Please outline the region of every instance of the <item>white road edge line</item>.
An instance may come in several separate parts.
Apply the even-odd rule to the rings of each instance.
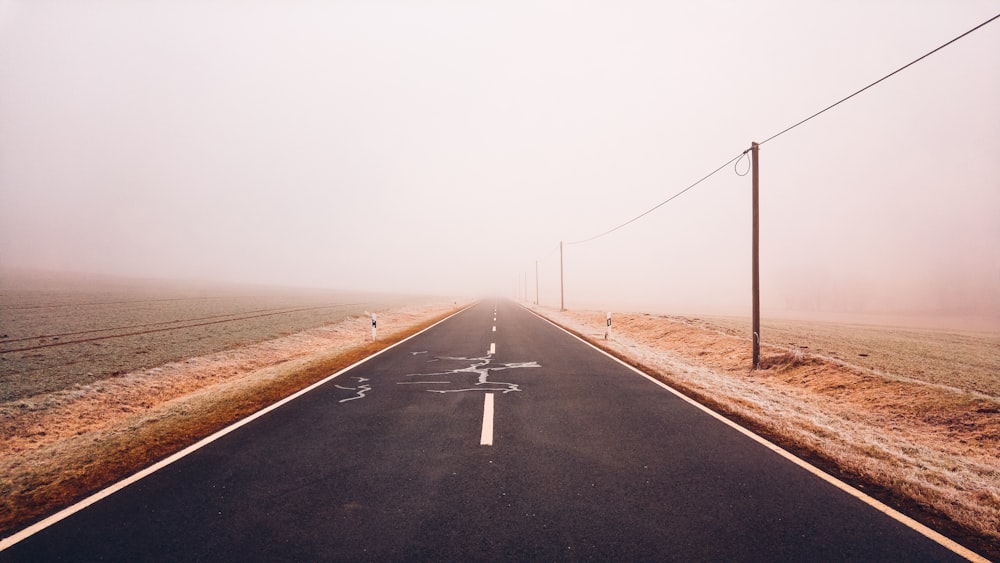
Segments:
[[[492,446],[493,442],[494,426],[493,422],[494,418],[494,393],[486,393],[484,400],[484,411],[480,445],[485,445]]]
[[[478,304],[476,302],[402,340],[352,364],[301,390],[248,416],[143,470],[136,473],[6,538],[0,539],[0,552],[48,527],[86,508],[196,451],[266,414],[303,395],[325,384],[339,376],[429,330]]]
[[[989,563],[989,560],[953,540],[911,518],[801,459],[784,449],[692,399],[663,382],[597,347],[527,307],[521,306],[527,311],[583,343],[649,380],[724,423],[821,479],[926,537],[970,561]]]

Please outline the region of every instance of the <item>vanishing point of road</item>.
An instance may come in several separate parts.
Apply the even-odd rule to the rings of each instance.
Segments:
[[[484,301],[222,434],[114,492],[13,543],[9,537],[0,561],[355,561],[584,560],[607,561],[731,560],[794,561],[846,560],[945,561],[963,557],[809,471],[767,445],[513,303]]]

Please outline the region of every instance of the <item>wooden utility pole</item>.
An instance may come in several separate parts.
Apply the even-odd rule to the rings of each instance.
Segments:
[[[751,152],[752,176],[752,334],[753,340],[752,363],[752,369],[757,370],[760,359],[760,306],[759,283],[759,205],[758,201],[759,189],[759,144],[752,141]]]
[[[560,301],[561,303],[560,310],[565,312],[564,295],[563,265],[563,241],[560,241]]]
[[[535,304],[539,306],[539,285],[538,260],[535,261],[536,285],[536,297]]]

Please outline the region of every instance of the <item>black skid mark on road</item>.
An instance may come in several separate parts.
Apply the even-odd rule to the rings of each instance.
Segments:
[[[437,393],[452,393],[476,391],[497,392],[504,394],[512,392],[518,392],[522,390],[518,384],[507,382],[491,381],[490,377],[493,372],[515,369],[534,368],[542,367],[536,362],[519,362],[491,365],[492,356],[474,358],[454,357],[436,357],[435,360],[473,362],[469,365],[464,367],[446,371],[429,373],[406,374],[405,377],[442,377],[466,374],[472,374],[476,375],[474,386],[449,389],[427,389],[427,391]],[[462,383],[449,380],[445,381],[435,380],[425,380],[423,381],[408,381],[396,383],[400,385],[462,385]]]
[[[356,377],[360,385],[357,387],[347,387],[334,384],[337,388],[356,392],[355,396],[343,399],[337,402],[342,403],[358,399],[364,398],[372,389],[371,385],[365,384],[364,382],[368,381],[368,378]]]

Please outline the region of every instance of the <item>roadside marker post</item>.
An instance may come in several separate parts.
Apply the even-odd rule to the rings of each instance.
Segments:
[[[604,337],[606,341],[610,338],[612,323],[611,312],[607,312],[606,317],[606,331]]]
[[[376,341],[377,335],[377,317],[376,313],[371,313],[371,319],[372,341]]]

